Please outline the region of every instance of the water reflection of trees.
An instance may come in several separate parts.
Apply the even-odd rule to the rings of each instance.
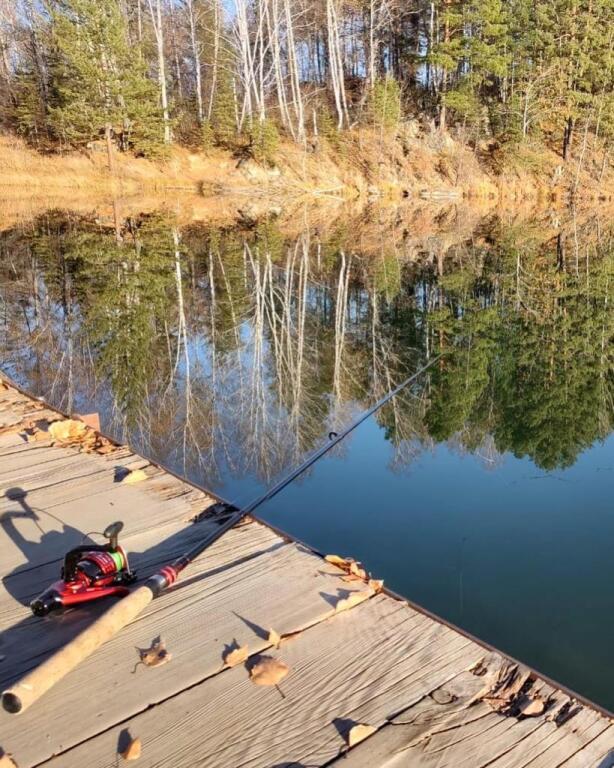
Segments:
[[[356,252],[348,232],[322,238],[312,229],[289,241],[270,221],[245,229],[214,230],[198,225],[180,228],[171,215],[159,214],[130,219],[114,229],[51,212],[22,229],[5,232],[0,240],[3,317],[1,331],[7,370],[66,410],[101,409],[107,428],[146,452],[216,486],[227,473],[253,474],[268,481],[353,418],[356,412],[388,391],[425,360],[443,350],[447,355],[421,380],[376,415],[394,449],[393,467],[405,468],[424,447],[444,440],[492,465],[503,451],[529,457],[546,469],[572,465],[580,451],[612,431],[613,409],[612,309],[613,247],[607,233],[574,229],[546,239],[538,230],[505,228],[498,220],[483,224],[470,240],[442,245],[433,237],[407,251],[383,237],[366,252]]]

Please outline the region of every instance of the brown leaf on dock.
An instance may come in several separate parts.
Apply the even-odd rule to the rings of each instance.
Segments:
[[[338,601],[335,606],[335,612],[338,613],[349,609],[359,604],[370,597],[375,593],[369,588],[368,590],[355,591],[350,593],[346,598],[343,598]]]
[[[375,593],[379,593],[383,589],[384,581],[375,579],[368,579],[368,587],[374,591]]]
[[[541,715],[545,709],[545,701],[539,697],[534,699],[530,699],[519,708],[519,714],[525,717],[533,717]]]
[[[140,650],[141,660],[145,666],[152,667],[160,666],[170,661],[172,656],[166,649],[164,641],[160,638],[156,638],[152,643],[149,649]]]
[[[279,648],[281,643],[281,636],[274,630],[270,628],[268,638],[268,642],[276,647],[274,648]]]
[[[120,754],[123,759],[127,761],[133,761],[139,759],[141,755],[142,750],[142,746],[141,739],[138,737],[130,741],[128,745]]]
[[[277,685],[290,671],[290,667],[280,660],[269,657],[262,657],[261,660],[251,667],[250,672],[250,677],[253,682],[258,685]]]
[[[147,474],[141,469],[135,469],[127,474],[122,480],[121,482],[128,485],[137,483],[147,479]]]
[[[3,752],[0,755],[0,768],[18,768],[17,764],[13,759],[11,755]]]
[[[359,563],[352,561],[350,565],[350,575],[354,575],[363,580],[366,580],[368,577],[367,572],[363,569]]]
[[[233,667],[245,662],[249,655],[248,646],[244,646],[240,647],[235,644],[230,650],[224,654],[223,659],[226,666]]]
[[[73,444],[82,441],[88,431],[88,427],[81,421],[72,419],[66,419],[51,423],[48,431],[51,438],[55,442],[63,444]]]
[[[330,563],[339,567],[346,569],[349,567],[349,561],[345,558],[335,555],[326,555],[325,560]]]
[[[366,581],[368,578],[368,574],[361,564],[356,561],[352,558],[345,558],[335,555],[326,555],[324,560],[344,570],[349,576],[353,576],[359,579]],[[351,580],[345,577],[341,577],[346,581]]]
[[[377,728],[373,726],[365,724],[355,724],[349,731],[347,737],[347,741],[350,748],[356,745],[377,731]]]
[[[44,430],[35,428],[32,430],[26,430],[26,438],[27,442],[37,442],[50,439],[50,437],[48,432]]]
[[[105,455],[114,452],[118,448],[111,443],[106,443],[96,448],[96,452],[101,455]]]

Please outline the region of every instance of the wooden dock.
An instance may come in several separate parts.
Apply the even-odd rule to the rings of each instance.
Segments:
[[[141,755],[133,764],[144,767],[297,768],[332,765],[342,768],[466,768],[612,768],[614,764],[614,721],[605,713],[416,608],[361,579],[349,580],[347,573],[308,548],[252,519],[227,533],[192,565],[175,587],[151,604],[142,616],[104,646],[21,716],[0,713],[0,748],[21,768],[43,765],[52,768],[117,768],[125,762],[120,754],[132,740],[140,739]],[[63,416],[0,381],[0,690],[71,638],[105,607],[103,602],[43,619],[33,618],[26,604],[58,576],[63,552],[118,518],[125,522],[124,543],[143,577],[182,551],[208,527],[217,525],[215,516],[195,524],[190,521],[213,503],[213,498],[121,446],[110,444],[91,431],[72,446],[52,442],[47,425]],[[278,686],[255,685],[249,671],[265,656],[283,661],[290,669]],[[138,664],[140,653],[161,635],[172,658],[160,667]],[[225,663],[229,649],[247,646],[248,659],[232,667]],[[142,468],[147,477],[136,483],[122,482],[128,472]]]

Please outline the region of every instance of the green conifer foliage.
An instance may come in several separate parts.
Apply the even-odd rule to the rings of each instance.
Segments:
[[[116,0],[63,0],[55,4],[52,16],[53,41],[58,58],[52,72],[52,80],[58,104],[50,108],[50,122],[57,136],[71,146],[82,146],[106,133],[121,137],[123,143],[143,154],[152,155],[157,153],[162,143],[161,118],[156,101],[155,85],[146,76],[143,63],[137,51],[129,46],[125,21]]]
[[[216,91],[214,97],[211,119],[211,123],[213,130],[216,143],[221,146],[231,146],[236,142],[237,132],[235,110],[235,101],[232,80],[227,70],[222,70],[219,77]]]
[[[368,111],[370,122],[375,126],[385,131],[391,131],[397,128],[401,118],[401,90],[398,82],[392,77],[388,77],[376,81],[369,95]]]
[[[204,152],[206,153],[210,152],[214,145],[215,139],[215,135],[213,127],[210,120],[205,120],[201,127],[201,146]]]
[[[271,166],[275,165],[275,156],[279,143],[279,134],[275,124],[272,120],[266,119],[261,121],[256,121],[252,127],[250,138],[251,140],[250,145],[251,153],[256,161]]]
[[[11,115],[18,133],[36,146],[40,147],[47,137],[47,116],[44,102],[41,96],[41,90],[37,75],[31,68],[21,70],[17,73],[15,89],[15,100]]]

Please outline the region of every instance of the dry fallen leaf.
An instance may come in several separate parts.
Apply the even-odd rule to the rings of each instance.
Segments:
[[[233,667],[245,662],[249,655],[248,646],[243,646],[241,647],[234,647],[223,656],[224,663],[229,667]]]
[[[520,709],[520,714],[526,717],[534,717],[540,715],[544,712],[545,707],[545,703],[543,699],[536,698],[529,701],[523,705]]]
[[[141,469],[137,469],[130,472],[120,481],[124,484],[134,484],[142,481],[147,479],[147,474]]]
[[[348,561],[344,558],[340,557],[336,555],[326,555],[325,558],[326,561],[334,565],[347,569],[348,565]]]
[[[35,429],[34,433],[29,433],[27,436],[27,442],[36,442],[44,440],[48,440],[50,437],[49,432],[39,429]]]
[[[270,657],[264,657],[257,663],[250,668],[250,676],[253,682],[258,685],[277,685],[288,673],[291,669],[284,662]]]
[[[127,761],[133,761],[139,759],[141,755],[142,749],[142,744],[140,738],[137,737],[130,742],[126,748],[120,754],[123,759]]]
[[[352,561],[350,565],[350,574],[356,576],[361,579],[365,580],[367,579],[367,575],[366,571],[362,568],[360,566],[356,561]]]
[[[3,752],[0,756],[0,768],[18,768],[17,764],[13,759],[11,755]]]
[[[378,593],[383,589],[384,581],[375,579],[370,579],[368,582],[368,587],[376,593]]]
[[[166,649],[164,641],[161,639],[155,639],[150,648],[145,650],[140,650],[141,660],[145,666],[152,667],[156,667],[165,664],[171,660],[172,656]]]
[[[350,748],[356,745],[378,730],[373,726],[365,724],[356,724],[349,730],[347,737],[348,745]]]
[[[281,637],[275,630],[271,629],[269,630],[268,641],[269,643],[275,646],[275,648],[279,648],[281,641]]]
[[[370,590],[364,590],[351,592],[347,597],[339,600],[335,606],[335,612],[338,613],[349,609],[369,598],[373,595],[373,591],[369,589]]]
[[[101,456],[105,456],[108,453],[113,453],[113,451],[117,450],[115,446],[110,443],[106,443],[95,449],[97,454],[98,452]]]
[[[49,427],[49,435],[53,441],[64,443],[71,443],[78,442],[84,438],[88,429],[86,425],[81,421],[69,419],[52,422]]]

